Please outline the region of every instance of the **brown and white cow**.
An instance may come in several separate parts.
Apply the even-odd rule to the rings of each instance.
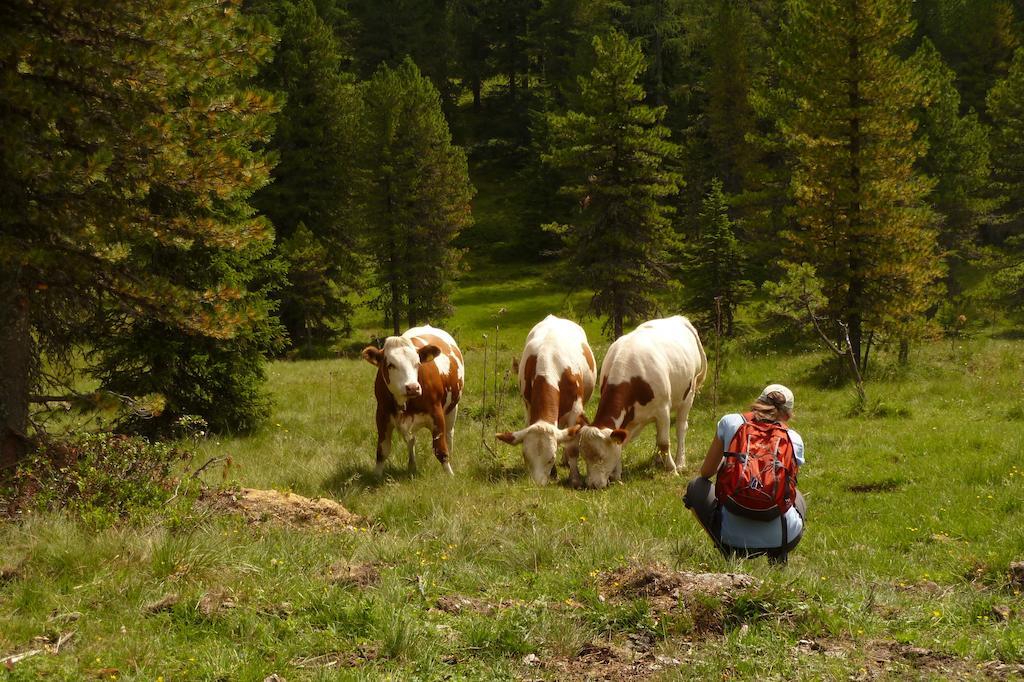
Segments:
[[[573,485],[579,485],[577,428],[585,423],[584,406],[594,390],[596,375],[594,358],[584,331],[577,323],[550,315],[532,328],[527,338],[518,372],[520,390],[526,406],[527,427],[518,431],[497,434],[498,439],[511,444],[522,444],[524,460],[533,479],[539,485],[547,484],[549,477],[556,477],[555,456],[558,443],[565,444],[565,458]]]
[[[657,445],[661,461],[667,469],[678,475],[677,463],[669,452],[671,414],[676,414],[677,453],[678,467],[685,467],[685,437],[688,426],[688,413],[707,372],[707,359],[697,331],[685,317],[675,316],[644,323],[612,344],[602,364],[600,376],[600,400],[594,420],[580,430],[580,449],[587,464],[587,484],[593,488],[604,488],[610,480],[621,480],[622,447],[652,421],[657,425]]]
[[[464,364],[463,357],[453,338],[445,331],[428,326],[411,328],[400,336],[387,337],[381,349],[369,345],[362,352],[362,357],[378,368],[375,383],[377,440],[376,469],[378,476],[383,474],[385,462],[390,454],[393,431],[396,427],[407,444],[409,472],[415,472],[415,431],[424,428],[431,428],[434,454],[448,474],[453,474],[450,459],[459,400],[464,386]]]

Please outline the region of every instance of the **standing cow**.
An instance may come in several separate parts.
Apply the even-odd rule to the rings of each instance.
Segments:
[[[397,427],[408,447],[408,465],[410,473],[415,471],[415,431],[424,428],[431,428],[434,454],[448,474],[453,474],[449,458],[454,439],[454,431],[458,410],[458,404],[464,384],[464,364],[463,357],[453,338],[445,331],[428,326],[411,328],[401,336],[387,337],[381,349],[370,345],[362,351],[362,357],[378,368],[375,383],[377,440],[376,471],[379,476],[390,453],[393,429]]]
[[[670,318],[649,321],[615,341],[610,347],[601,368],[600,379],[600,399],[594,421],[580,430],[580,448],[587,463],[587,482],[591,488],[604,488],[610,480],[621,480],[622,447],[653,420],[657,426],[657,447],[664,467],[677,474],[677,465],[669,451],[671,414],[676,413],[677,455],[679,467],[685,467],[685,437],[688,426],[688,415],[696,393],[704,381],[707,369],[706,356],[696,330],[686,317],[675,316]]]
[[[595,386],[595,361],[584,330],[574,322],[550,315],[530,330],[519,366],[519,386],[527,411],[527,427],[513,433],[496,434],[502,441],[523,446],[523,456],[533,480],[540,485],[546,484],[550,476],[555,477],[555,456],[558,443],[565,444],[565,459],[569,466],[572,485],[579,485],[577,430],[585,422],[584,407]]]

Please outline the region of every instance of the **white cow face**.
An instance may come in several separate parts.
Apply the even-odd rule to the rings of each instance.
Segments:
[[[421,364],[431,361],[440,354],[440,349],[432,344],[416,349],[410,340],[403,337],[389,337],[381,350],[371,345],[362,351],[362,357],[372,364],[379,367],[389,390],[399,404],[403,404],[408,400],[422,395],[422,387],[419,381],[418,372]]]
[[[587,464],[587,484],[589,488],[600,489],[606,488],[610,480],[618,480],[621,475],[622,446],[628,435],[625,430],[585,426],[580,432],[580,450]]]
[[[579,428],[561,429],[554,425],[546,422],[538,422],[520,431],[495,434],[498,439],[510,444],[522,445],[524,460],[531,477],[535,483],[542,486],[548,483],[555,465],[557,445],[572,442],[577,436]]]

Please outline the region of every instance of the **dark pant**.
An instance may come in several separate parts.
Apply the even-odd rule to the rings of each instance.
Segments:
[[[683,499],[685,506],[693,511],[698,520],[724,556],[738,556],[749,558],[767,555],[772,562],[785,562],[788,553],[796,547],[802,537],[802,532],[794,538],[788,540],[785,546],[777,548],[764,548],[752,549],[731,547],[722,543],[721,538],[722,511],[715,494],[714,485],[710,479],[699,477],[689,483]],[[806,519],[806,503],[801,493],[797,491],[794,505],[802,519]]]

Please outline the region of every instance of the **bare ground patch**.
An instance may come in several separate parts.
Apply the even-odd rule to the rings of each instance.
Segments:
[[[353,563],[343,560],[331,565],[328,572],[328,581],[336,585],[358,587],[363,588],[375,585],[380,581],[379,566],[375,563]]]
[[[365,522],[362,518],[348,511],[343,505],[327,498],[308,498],[294,493],[246,488],[205,492],[202,499],[211,509],[240,514],[251,524],[271,522],[298,528],[304,528],[322,531],[335,531],[354,530]]]
[[[899,679],[910,674],[938,679],[1006,679],[1017,678],[1024,673],[1024,665],[1005,663],[1001,661],[974,662],[942,652],[891,641],[877,640],[855,641],[823,638],[817,640],[801,639],[793,649],[796,655],[814,655],[845,660],[856,671],[850,676],[852,680]]]
[[[453,615],[458,615],[462,613],[477,613],[487,615],[492,614],[499,610],[524,606],[528,602],[514,599],[502,599],[496,602],[490,602],[482,598],[454,594],[439,596],[433,607],[440,611]]]
[[[378,658],[379,653],[375,646],[361,646],[352,650],[331,652],[319,655],[298,657],[289,662],[294,666],[301,669],[331,669],[359,667]]]
[[[621,681],[652,676],[662,671],[676,667],[683,663],[679,659],[654,653],[648,649],[640,649],[604,642],[589,644],[583,647],[572,657],[544,659],[531,654],[524,658],[522,662],[528,669],[523,676],[527,679],[533,678],[532,671],[539,673],[545,678],[563,680],[584,680]]]
[[[605,592],[612,599],[624,599],[647,598],[657,610],[669,609],[681,602],[689,602],[688,597],[709,596],[729,599],[737,593],[757,586],[759,582],[753,576],[739,573],[702,573],[672,570],[660,564],[644,565],[633,564],[604,574],[601,581]]]

